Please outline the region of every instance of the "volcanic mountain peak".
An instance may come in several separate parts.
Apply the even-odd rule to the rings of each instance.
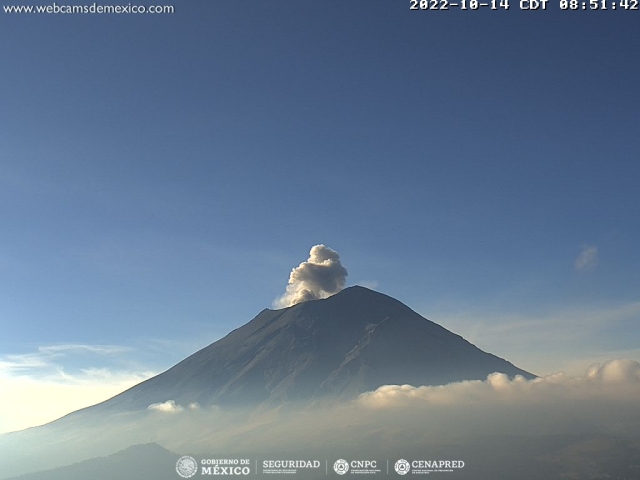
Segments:
[[[279,405],[294,401],[308,401],[320,398],[351,397],[387,384],[437,385],[456,381],[480,379],[495,371],[532,378],[530,374],[495,356],[482,351],[459,336],[428,320],[397,300],[360,286],[353,286],[325,299],[309,301],[278,310],[265,309],[252,320],[214,343],[195,353],[165,372],[134,387],[92,409],[115,411],[145,410],[151,404],[172,400],[181,405],[191,404],[228,406],[249,405]]]

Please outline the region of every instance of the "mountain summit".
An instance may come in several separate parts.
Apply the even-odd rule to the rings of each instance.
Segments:
[[[495,356],[484,352],[457,335],[428,320],[393,298],[355,285],[325,299],[307,301],[284,309],[263,311],[248,323],[182,361],[167,371],[142,383],[103,403],[91,408],[112,411],[142,410],[153,404],[173,400],[181,406],[196,402],[202,405],[279,405],[294,401],[307,401],[327,396],[345,398],[389,384],[436,385],[465,380],[482,380],[492,372],[502,372],[512,377],[518,374],[530,379],[534,376]]]

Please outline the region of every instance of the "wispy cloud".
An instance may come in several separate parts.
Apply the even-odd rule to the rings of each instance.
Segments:
[[[14,371],[27,370],[51,367],[50,356],[44,356],[39,353],[30,353],[32,354],[8,355],[4,356],[0,361],[0,372],[5,371]]]
[[[598,248],[594,245],[583,245],[579,254],[575,260],[574,264],[576,271],[584,271],[593,269],[597,265],[598,261]]]
[[[133,348],[124,346],[104,345],[69,344],[64,344],[60,345],[56,345],[41,347],[37,350],[44,353],[53,352],[51,353],[64,352],[88,352],[103,355],[108,355],[119,354],[133,350],[131,349]]]
[[[156,403],[149,405],[147,409],[153,411],[164,413],[177,413],[182,411],[185,409],[180,405],[176,404],[175,400],[170,400],[160,403]]]
[[[174,400],[170,400],[160,403],[155,403],[148,406],[147,409],[148,410],[164,413],[177,413],[185,411],[185,407],[176,403]],[[200,405],[196,402],[191,402],[186,408],[189,410],[200,410]]]
[[[0,433],[18,430],[52,421],[75,410],[101,402],[150,377],[157,372],[139,366],[126,356],[135,352],[131,347],[111,345],[60,344],[39,347],[33,352],[0,356]]]
[[[36,351],[22,354],[11,354],[0,356],[0,372],[15,371],[41,370],[48,369],[58,370],[62,367],[61,363],[66,359],[83,355],[88,355],[111,356],[124,354],[133,350],[129,347],[124,346],[104,345],[68,344],[59,344],[61,345],[39,346]]]

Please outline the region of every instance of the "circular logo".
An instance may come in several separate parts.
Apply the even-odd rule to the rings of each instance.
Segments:
[[[197,473],[198,467],[198,463],[193,457],[189,456],[183,456],[176,462],[176,470],[179,475],[184,478],[189,478],[193,476]]]
[[[347,473],[349,469],[349,465],[347,461],[343,459],[340,459],[335,462],[333,467],[335,472],[339,475],[343,475]]]
[[[396,472],[400,475],[404,475],[408,473],[410,470],[410,465],[408,461],[404,459],[401,459],[396,462],[394,467]]]

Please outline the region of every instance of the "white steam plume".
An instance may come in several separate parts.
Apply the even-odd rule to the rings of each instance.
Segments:
[[[288,307],[304,301],[326,298],[342,290],[345,286],[347,271],[342,265],[338,253],[322,244],[311,247],[309,258],[291,271],[286,291],[283,295],[274,301],[274,306],[278,308]]]

